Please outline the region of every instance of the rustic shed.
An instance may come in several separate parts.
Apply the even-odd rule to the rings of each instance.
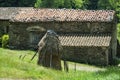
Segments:
[[[18,12],[11,20],[10,33],[9,31],[10,37],[10,44],[11,48],[27,49],[36,47],[36,46],[38,42],[42,37],[43,36],[45,31],[49,29],[56,31],[59,35],[59,37],[64,48],[64,55],[63,59],[69,60],[72,61],[88,63],[92,64],[103,65],[107,65],[111,63],[112,59],[114,59],[116,55],[117,40],[116,39],[116,31],[115,12],[112,10],[86,10],[62,9],[36,9],[32,8],[34,9],[25,9]]]

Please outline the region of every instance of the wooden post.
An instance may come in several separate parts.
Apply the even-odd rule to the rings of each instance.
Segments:
[[[50,68],[52,68],[52,54],[50,54]]]
[[[76,73],[76,62],[74,62],[74,69]],[[74,56],[75,54],[75,46],[74,48]]]

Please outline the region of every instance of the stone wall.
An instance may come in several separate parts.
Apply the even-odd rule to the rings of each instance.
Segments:
[[[116,22],[112,23],[113,28],[112,26],[112,37],[111,41],[112,53],[112,59],[115,59],[116,58],[117,50],[117,29]]]
[[[10,33],[9,31],[10,37],[10,46],[20,48],[20,47],[27,48],[32,45],[30,40],[31,35],[39,35],[38,39],[39,40],[35,41],[35,45],[37,45],[38,41],[41,39],[45,32],[49,29],[51,29],[55,31],[59,34],[60,33],[75,33],[73,32],[78,33],[112,33],[112,23],[106,23],[90,22],[80,22],[82,23],[76,22],[43,22],[39,23],[11,23],[10,30],[9,29]],[[37,31],[28,31],[27,28],[30,27],[34,27],[37,26],[44,29],[45,30],[40,32],[40,31],[35,32]]]
[[[0,36],[1,36],[6,33],[6,27],[9,26],[9,22],[8,21],[4,21],[0,20]]]
[[[9,27],[9,33],[10,37],[9,44],[10,48],[19,49],[28,49],[29,45],[28,47],[29,44],[28,40],[29,42],[29,34],[26,30],[27,26],[21,25],[23,24],[19,24],[17,25],[13,25]]]
[[[63,53],[62,58],[69,61],[73,61],[77,62],[90,64],[101,65],[108,65],[109,62],[108,59],[109,48],[105,47],[64,47],[64,55]]]
[[[0,21],[0,38],[4,33],[4,26],[2,25],[2,21]]]
[[[116,55],[119,59],[120,57],[120,44],[118,39],[117,42],[117,55]]]
[[[28,25],[31,26],[36,26],[34,25],[42,27],[46,29],[50,29],[54,30],[58,32],[79,32],[84,33],[82,32],[93,33],[100,33],[109,32],[113,32],[111,31],[112,29],[112,25],[113,27],[112,23],[109,23],[105,22],[107,23],[103,22],[45,22],[41,23],[30,23],[28,24],[27,22],[27,27]]]

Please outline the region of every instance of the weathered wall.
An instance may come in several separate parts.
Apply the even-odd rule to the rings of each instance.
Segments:
[[[9,22],[8,21],[4,21],[0,20],[0,37],[4,34],[6,33],[6,27],[9,26]]]
[[[50,29],[61,32],[83,32],[81,33],[86,32],[90,32],[88,33],[92,32],[90,33],[94,32],[98,33],[103,32],[111,32],[112,28],[112,23],[107,23],[93,22],[45,22],[41,23],[30,23],[26,25],[33,26],[37,25],[46,29]]]
[[[119,59],[120,57],[120,44],[118,39],[117,42],[117,53],[116,55]]]
[[[108,65],[109,62],[108,59],[109,48],[105,47],[64,47],[64,55],[63,53],[62,58],[67,60],[72,61],[84,63],[90,64],[101,65]]]
[[[57,32],[57,33],[61,33],[63,32],[67,33],[71,32],[70,33],[74,32],[79,33],[112,33],[112,23],[106,23],[90,22],[80,22],[82,23],[74,22],[43,22],[39,23],[11,23],[10,30],[10,46],[19,48],[22,47],[25,49],[26,48],[30,48],[28,47],[37,45],[38,42],[44,34],[45,32],[44,33],[42,32],[30,32],[26,29],[29,27],[32,27],[37,26],[41,27],[46,31],[49,29],[51,29]],[[36,45],[31,45],[31,38],[30,38],[32,35],[37,36],[38,34],[38,37],[35,37],[39,40],[35,40],[35,43],[32,43]]]
[[[0,21],[0,38],[4,33],[4,26],[2,25],[2,21]]]
[[[21,24],[17,24],[19,25],[13,25],[9,27],[9,33],[10,37],[9,44],[10,48],[15,48],[22,49],[26,49],[30,46],[28,46],[29,42],[28,44],[29,36],[29,34],[26,30],[27,27]]]
[[[112,23],[113,28],[112,26],[112,38],[111,42],[112,52],[112,59],[115,59],[116,58],[117,50],[117,31],[116,22]]]

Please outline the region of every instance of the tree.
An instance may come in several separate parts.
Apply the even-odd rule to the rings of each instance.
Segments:
[[[64,6],[64,0],[54,0],[54,4],[55,8],[63,8]]]
[[[35,5],[36,0],[17,0],[17,1],[19,5],[19,7],[34,7],[34,3]]]
[[[35,4],[35,7],[38,8],[63,8],[64,2],[64,0],[37,0]]]
[[[0,7],[33,7],[36,0],[0,0]]]
[[[64,8],[72,8],[71,3],[73,1],[69,0],[64,0]]]
[[[110,4],[109,0],[99,0],[98,3],[98,9],[111,9],[112,7]]]
[[[117,16],[119,20],[118,21],[120,24],[120,1],[116,3],[116,7],[117,5],[116,10]]]
[[[116,10],[120,4],[120,0],[99,0],[98,3],[98,8],[101,9],[109,9]]]
[[[42,0],[42,5],[40,6],[47,8],[53,8],[54,6],[54,0]]]
[[[97,5],[99,0],[88,0],[87,3],[88,1],[87,8],[88,9],[89,9],[92,10],[90,9],[94,10],[98,9],[98,6]]]
[[[88,0],[74,0],[75,2],[75,8],[78,9],[86,9],[87,8]]]
[[[41,0],[37,0],[34,6],[34,7],[39,8],[37,7],[41,7]]]
[[[38,8],[43,8],[41,7],[46,8],[74,8],[72,9],[81,8],[82,9],[84,5],[84,4],[87,0],[82,1],[84,0],[51,0],[53,1],[49,0],[37,0],[35,4],[35,7]]]

